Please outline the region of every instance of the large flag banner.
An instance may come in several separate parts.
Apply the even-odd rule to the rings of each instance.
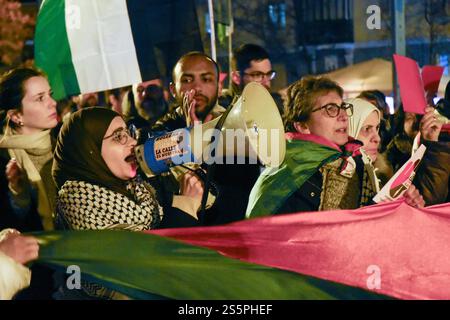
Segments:
[[[122,293],[134,299],[205,299],[209,300],[224,299],[288,299],[381,299],[386,297],[355,288],[290,272],[225,257],[215,251],[183,243],[165,237],[137,232],[116,230],[90,231],[54,231],[39,235],[41,246],[39,254],[39,261],[54,266],[65,274],[68,267],[77,267],[82,272],[81,279],[86,281],[93,282]]]
[[[125,86],[163,76],[169,76],[171,69],[178,58],[185,53],[192,50],[203,50],[194,0],[43,0],[38,15],[35,36],[35,57],[36,65],[47,73],[56,99],[80,93],[101,91]]]
[[[399,200],[353,210],[326,211],[273,216],[248,220],[223,226],[203,228],[154,230],[150,233],[171,237],[188,243],[213,249],[228,257],[285,270],[365,289],[374,292],[402,299],[450,299],[450,253],[448,249],[450,241],[450,203],[420,209],[414,208]]]
[[[175,299],[364,299],[393,297],[403,299],[450,299],[450,254],[448,247],[450,240],[450,204],[444,204],[420,209],[412,208],[400,200],[353,210],[346,210],[292,214],[252,219],[222,226],[177,229],[153,230],[147,233],[124,231],[58,231],[40,234],[41,244],[39,262],[66,268],[71,265],[79,266],[83,274],[106,286],[137,298],[148,298],[154,295]]]

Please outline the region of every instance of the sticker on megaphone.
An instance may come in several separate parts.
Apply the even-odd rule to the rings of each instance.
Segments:
[[[184,134],[185,130],[179,130],[177,131],[171,132],[162,136],[158,137],[154,140],[154,156],[156,161],[160,161],[172,158],[181,156],[188,153],[187,147],[189,146],[184,143],[190,136]]]
[[[166,172],[168,172],[170,167],[190,162],[194,162],[195,158],[190,145],[190,128],[183,128],[155,137],[149,138],[144,144],[137,147],[135,151],[137,160],[141,168],[146,175],[149,176],[157,175]]]

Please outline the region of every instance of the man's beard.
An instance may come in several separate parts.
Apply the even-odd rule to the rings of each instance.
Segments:
[[[212,111],[216,104],[217,104],[218,94],[216,94],[210,101],[206,96],[202,95],[208,102],[206,106],[205,105],[204,110],[198,110],[198,108],[196,108],[195,113],[199,120],[204,121],[204,120],[208,114]],[[182,99],[181,102],[182,104]]]

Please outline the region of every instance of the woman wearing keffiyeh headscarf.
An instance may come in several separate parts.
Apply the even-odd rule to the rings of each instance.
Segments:
[[[58,191],[56,210],[56,219],[59,227],[70,229],[97,229],[114,228],[138,230],[146,230],[158,227],[164,224],[162,207],[158,200],[158,195],[151,185],[140,178],[137,174],[137,165],[134,153],[136,142],[128,130],[122,117],[114,111],[104,108],[93,107],[79,110],[70,116],[61,129],[57,142],[54,156],[53,175]],[[198,199],[201,195],[202,187],[199,179],[187,173],[180,197],[175,195],[171,206],[183,209],[182,216],[183,221],[196,221],[196,208],[199,204]],[[179,206],[178,202],[190,202],[189,206]]]
[[[152,186],[137,175],[137,164],[134,154],[135,140],[129,132],[123,119],[117,112],[104,108],[95,107],[80,110],[72,114],[62,127],[57,140],[52,171],[58,190],[56,206],[56,228],[73,230],[94,229],[121,229],[140,231],[161,227],[192,226],[196,225],[196,215],[203,189],[201,183],[195,176],[188,174],[184,180],[181,196],[175,196],[171,208],[164,210],[158,199],[157,192]],[[116,293],[95,284],[83,282],[82,286],[85,293],[94,298],[124,298]],[[178,206],[176,201],[181,202],[189,205]]]

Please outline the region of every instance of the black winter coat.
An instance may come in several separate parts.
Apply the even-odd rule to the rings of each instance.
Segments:
[[[450,202],[449,184],[450,166],[450,134],[441,134],[440,141],[436,142],[427,141],[423,141],[423,143],[427,148],[414,180],[414,185],[418,188],[422,195],[427,206],[441,203]]]

